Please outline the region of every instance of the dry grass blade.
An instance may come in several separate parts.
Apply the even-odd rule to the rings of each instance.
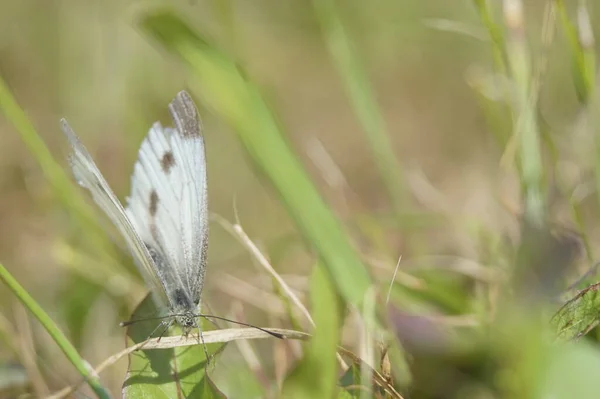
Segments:
[[[284,292],[288,297],[300,310],[314,328],[315,324],[309,312],[292,290],[270,264],[267,259],[260,251],[248,236],[239,224],[232,224],[228,221],[218,215],[214,214],[211,216],[227,231],[238,239],[256,259],[259,263],[278,283]]]
[[[373,383],[383,389],[391,398],[400,399],[404,399],[402,395],[390,384],[386,377],[385,377],[375,369],[371,369],[372,379],[373,377]],[[352,359],[353,363],[360,365],[364,362],[362,359],[352,352],[339,346],[338,351],[344,355]],[[366,365],[367,368],[371,366]]]
[[[386,304],[388,304],[393,287],[394,281],[395,283],[397,273],[399,268],[402,257],[400,254],[400,256],[395,267],[394,271],[387,294],[386,299]]]
[[[129,347],[108,358],[100,364],[94,370],[94,374],[98,375],[105,369],[131,353],[139,350],[158,349],[165,349],[188,346],[201,345],[198,341],[197,337],[191,335],[187,337],[179,336],[171,336],[159,338],[152,338]],[[203,339],[205,344],[214,343],[224,343],[239,340],[273,338],[268,333],[252,328],[233,328],[229,329],[215,330],[203,332]],[[300,331],[275,328],[267,329],[283,336],[287,339],[308,339],[311,335]],[[78,385],[67,387],[46,398],[47,399],[58,399],[66,397],[72,393],[77,389]]]
[[[36,360],[35,345],[33,334],[28,316],[24,308],[20,304],[14,306],[14,313],[15,315],[18,334],[18,343],[20,347],[20,357],[29,377],[35,393],[39,396],[43,396],[49,394],[50,391],[39,368],[39,365]]]
[[[314,321],[307,309],[302,303],[298,297],[271,265],[267,259],[248,236],[243,229],[240,224],[232,224],[218,215],[212,215],[219,224],[227,231],[238,238],[240,242],[244,245],[265,269],[278,283],[283,291],[288,297],[298,308],[304,315],[313,327],[315,327]],[[348,368],[342,357],[338,354],[337,356],[339,364],[344,369]]]
[[[215,330],[203,332],[203,339],[205,344],[216,343],[224,343],[242,339],[252,339],[273,338],[273,336],[263,331],[258,330],[255,328],[233,328],[227,329]],[[158,338],[152,338],[128,348],[132,351],[140,349],[148,350],[149,349],[163,349],[188,346],[199,345],[197,336],[188,335],[188,337],[176,336],[163,337],[159,340]],[[292,330],[273,328],[268,328],[268,330],[281,335],[286,339],[306,339],[310,337],[308,333]]]

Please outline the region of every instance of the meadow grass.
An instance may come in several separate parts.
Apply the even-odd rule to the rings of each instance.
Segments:
[[[4,81],[0,81],[0,108],[39,167],[58,207],[71,213],[65,240],[70,248],[98,256],[101,270],[94,281],[81,272],[68,287],[72,295],[93,285],[84,302],[97,310],[84,314],[68,299],[61,304],[77,321],[58,313],[58,325],[17,281],[18,266],[10,271],[0,265],[0,277],[66,356],[79,376],[68,381],[51,380],[58,374],[38,366],[49,385],[63,398],[86,382],[97,397],[109,397],[109,391],[129,397],[243,397],[345,398],[478,397],[592,397],[597,391],[594,371],[600,364],[596,329],[597,313],[595,273],[588,273],[577,294],[565,291],[569,274],[580,274],[594,263],[594,224],[598,206],[586,202],[600,183],[600,164],[598,160],[596,70],[593,18],[583,1],[573,10],[561,1],[547,2],[535,24],[520,0],[504,0],[499,8],[482,0],[470,3],[470,22],[479,24],[488,40],[479,44],[489,53],[483,72],[470,76],[489,135],[500,138],[486,156],[493,157],[494,173],[514,178],[517,188],[507,196],[487,182],[461,186],[462,191],[485,191],[487,209],[495,209],[494,218],[450,205],[439,188],[396,154],[395,139],[406,134],[407,127],[391,129],[375,83],[356,26],[369,19],[355,8],[324,0],[315,0],[306,8],[337,79],[353,114],[374,175],[381,179],[386,210],[380,215],[344,192],[346,215],[328,200],[292,144],[287,125],[255,72],[240,59],[244,43],[231,2],[218,3],[215,14],[221,27],[220,40],[208,34],[192,16],[182,17],[193,5],[151,11],[135,16],[139,33],[170,66],[185,76],[185,84],[203,109],[233,132],[252,166],[291,220],[289,246],[257,245],[244,224],[216,217],[250,254],[247,263],[257,262],[259,279],[237,282],[231,303],[259,307],[272,325],[292,325],[309,333],[311,338],[289,330],[287,340],[268,339],[258,345],[252,332],[240,334],[236,355],[224,351],[231,330],[225,330],[208,346],[215,362],[208,366],[202,346],[169,341],[169,349],[145,349],[130,353],[84,328],[87,318],[124,313],[109,310],[137,294],[128,274],[119,275],[120,284],[109,269],[120,262],[117,248],[98,226],[98,218],[55,159]],[[568,56],[571,74],[563,77],[577,94],[577,117],[569,123],[586,134],[573,135],[568,148],[548,114],[545,101],[555,46]],[[408,224],[402,214],[417,214],[420,207],[442,219],[429,230]],[[144,341],[155,326],[146,323],[115,334],[132,346]],[[563,175],[572,164],[595,175],[591,191],[586,180]],[[575,144],[591,141],[591,164],[586,166]],[[134,319],[156,312],[148,298],[134,311]],[[305,264],[306,273],[283,276],[287,264]],[[100,377],[88,365],[89,354],[103,360]],[[16,353],[46,343],[39,333]],[[61,364],[47,352],[39,354],[40,364]],[[116,369],[110,390],[102,381],[110,368]],[[554,340],[583,338],[587,339],[569,347]],[[128,354],[129,364],[118,369],[118,359]],[[106,299],[102,279],[113,288]],[[85,231],[84,245],[73,231]],[[341,146],[347,139],[341,132],[336,141]],[[366,9],[386,22],[376,9]],[[397,5],[383,1],[393,11]],[[403,255],[397,264],[389,260]],[[216,327],[204,322],[207,331]]]

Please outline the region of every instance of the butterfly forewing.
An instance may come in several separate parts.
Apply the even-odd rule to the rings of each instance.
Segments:
[[[181,308],[184,304],[195,305],[199,302],[204,277],[208,236],[207,187],[204,142],[201,132],[201,125],[197,110],[190,96],[181,91],[169,106],[176,128],[165,128],[159,123],[155,123],[140,148],[138,160],[134,168],[131,193],[126,211],[144,242],[157,253],[156,272],[164,283],[172,309]]]
[[[156,268],[150,253],[125,212],[121,204],[103,177],[89,153],[69,125],[66,120],[62,118],[61,127],[72,147],[72,151],[69,157],[69,162],[75,178],[79,184],[89,190],[93,199],[106,214],[124,238],[137,266],[149,287],[155,295],[155,299],[161,304],[166,305],[167,299],[164,287],[156,273]]]
[[[138,267],[160,306],[168,306],[174,316],[181,312],[191,314],[196,311],[199,303],[205,274],[208,236],[207,185],[204,143],[197,108],[189,95],[182,90],[168,106],[176,128],[165,128],[158,122],[153,125],[141,146],[132,177],[131,192],[124,209],[106,182],[90,155],[64,119],[61,122],[63,130],[70,142],[73,150],[70,156],[70,164],[77,181],[91,192],[93,199],[108,216],[124,237]]]

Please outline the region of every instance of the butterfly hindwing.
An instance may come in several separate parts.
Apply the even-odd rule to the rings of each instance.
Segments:
[[[61,127],[72,148],[69,158],[69,162],[76,181],[82,186],[90,191],[93,199],[106,214],[125,239],[134,260],[146,282],[154,294],[157,301],[162,304],[167,303],[164,287],[156,272],[156,268],[151,255],[131,221],[127,216],[120,202],[107,183],[87,150],[65,119],[61,119]]]

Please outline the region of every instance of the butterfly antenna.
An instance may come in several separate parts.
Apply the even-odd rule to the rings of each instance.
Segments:
[[[162,320],[166,318],[173,317],[169,315],[165,316],[161,316],[145,318],[130,320],[118,323],[120,327],[124,327],[129,326],[138,322],[154,320]]]
[[[243,326],[257,329],[279,339],[285,339],[285,335],[278,333],[250,324],[218,316],[212,315],[201,314],[197,314],[196,317],[202,317],[208,320],[214,324],[214,321],[211,320],[211,318],[228,322]],[[167,315],[169,316],[152,317],[140,319],[136,319],[123,322],[120,322],[119,325],[123,327],[129,326],[138,322],[153,320],[160,320],[178,315]]]
[[[195,315],[204,318],[210,321],[211,318],[228,322],[243,326],[257,329],[279,339],[286,339],[285,335],[281,334],[250,324],[218,316],[201,314]]]

